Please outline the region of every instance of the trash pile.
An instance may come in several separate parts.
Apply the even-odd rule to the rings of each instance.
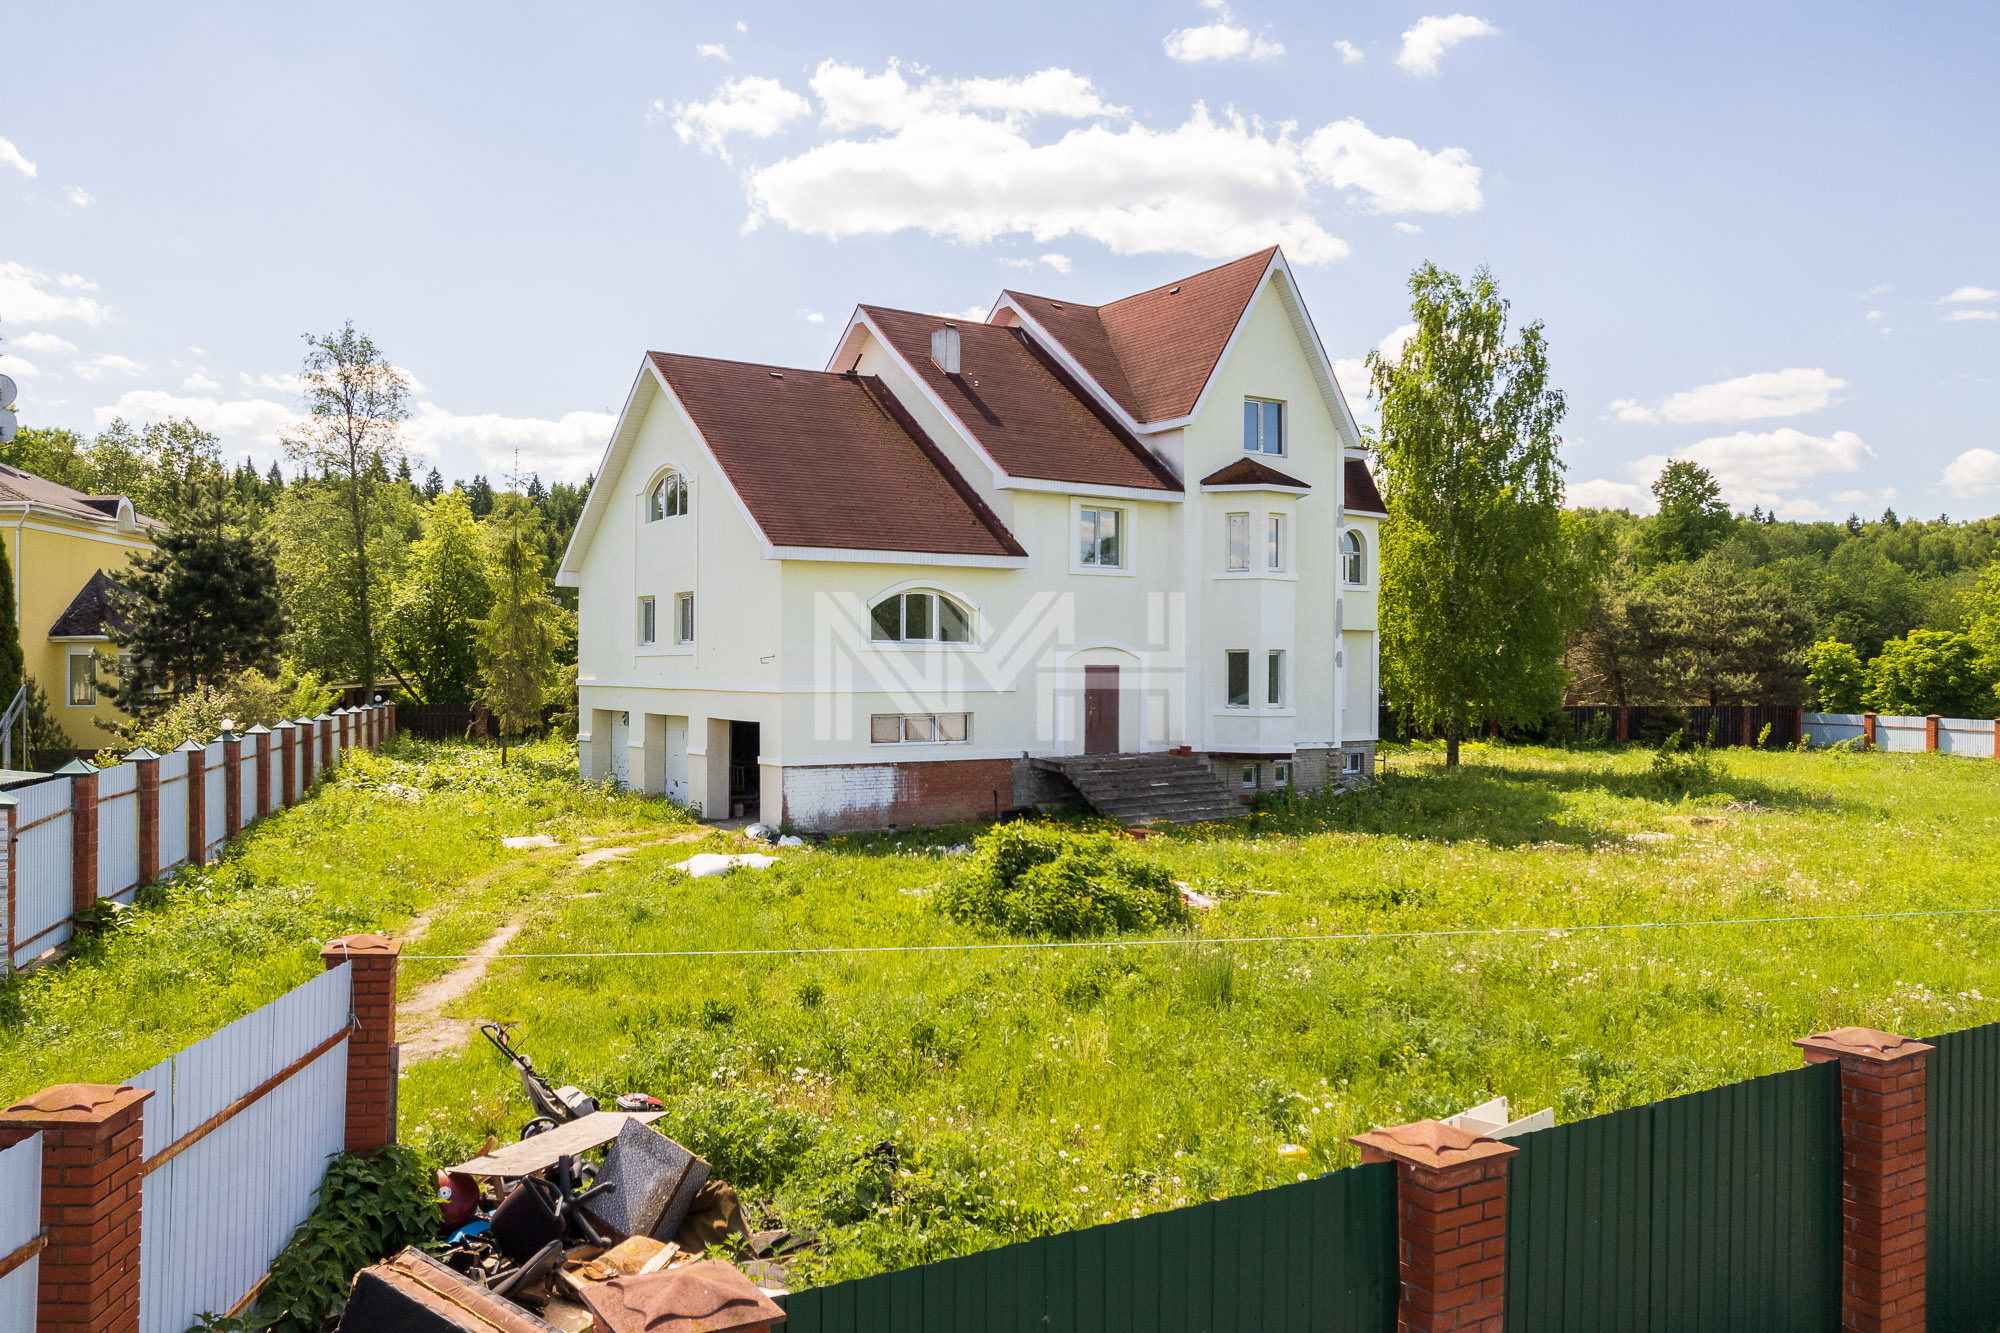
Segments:
[[[754,1229],[732,1185],[711,1177],[709,1164],[650,1125],[665,1113],[660,1102],[645,1093],[622,1093],[610,1111],[574,1086],[552,1086],[499,1024],[485,1023],[479,1030],[516,1068],[534,1113],[512,1145],[491,1138],[479,1156],[440,1172],[441,1244],[432,1255],[413,1247],[357,1275],[339,1328],[344,1331],[543,1330],[576,1333],[592,1330],[709,1333],[764,1327],[785,1317],[770,1297],[786,1293],[784,1258],[803,1246],[782,1228]]]

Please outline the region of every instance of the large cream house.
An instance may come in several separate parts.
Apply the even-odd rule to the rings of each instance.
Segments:
[[[585,771],[702,808],[812,830],[944,822],[1082,795],[1125,818],[1215,817],[1258,789],[1315,785],[1371,772],[1377,723],[1376,536],[1383,511],[1358,430],[1282,254],[1275,248],[1100,307],[1005,290],[983,323],[859,306],[823,372],[652,352],[644,359],[557,580],[580,591],[581,762]]]

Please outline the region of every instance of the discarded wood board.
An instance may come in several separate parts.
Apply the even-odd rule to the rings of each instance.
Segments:
[[[448,1169],[473,1176],[518,1179],[549,1168],[561,1157],[576,1155],[614,1140],[628,1120],[648,1124],[666,1114],[662,1111],[634,1112],[597,1111],[519,1142],[507,1144]]]

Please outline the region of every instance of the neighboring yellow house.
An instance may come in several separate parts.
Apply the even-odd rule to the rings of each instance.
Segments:
[[[119,721],[121,713],[98,687],[100,653],[106,669],[116,665],[105,623],[110,579],[118,576],[133,555],[152,549],[151,534],[164,525],[137,513],[129,499],[121,495],[91,496],[9,466],[0,465],[0,534],[11,562],[26,672],[40,684],[71,741],[86,750],[102,747],[111,737],[95,723]]]

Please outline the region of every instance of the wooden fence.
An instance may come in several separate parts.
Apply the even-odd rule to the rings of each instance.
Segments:
[[[75,761],[51,776],[0,793],[0,820],[4,820],[6,937],[0,968],[23,967],[68,941],[76,916],[104,899],[128,905],[139,887],[188,862],[207,862],[239,831],[263,815],[293,803],[352,746],[375,747],[396,728],[395,706],[380,705],[261,726],[203,743],[192,740],[166,756],[136,750],[122,763],[106,769]]]

